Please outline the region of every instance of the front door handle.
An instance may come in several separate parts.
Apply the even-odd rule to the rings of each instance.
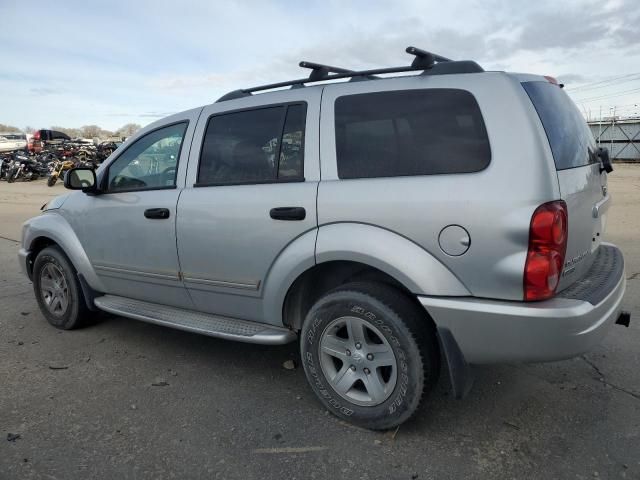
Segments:
[[[169,209],[165,208],[152,208],[144,210],[144,217],[151,219],[167,219],[170,217],[170,213]]]
[[[277,220],[283,220],[287,221],[304,220],[306,217],[306,212],[305,208],[301,207],[278,207],[270,209],[270,218]]]

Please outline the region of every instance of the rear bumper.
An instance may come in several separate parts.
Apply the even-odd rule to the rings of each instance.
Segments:
[[[439,330],[449,330],[467,363],[476,364],[516,361],[548,361],[564,359],[579,355],[600,342],[621,313],[621,305],[626,286],[622,254],[615,246],[603,243],[600,247],[602,253],[577,287],[571,288],[550,300],[530,303],[487,300],[472,298],[417,297],[434,320]]]

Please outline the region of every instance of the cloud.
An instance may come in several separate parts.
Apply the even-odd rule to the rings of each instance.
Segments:
[[[104,122],[106,128],[115,128],[122,118],[144,123],[172,112],[207,104],[231,90],[309,75],[297,66],[300,59],[357,69],[410,64],[411,57],[403,51],[410,44],[456,59],[474,59],[486,68],[554,74],[567,83],[593,82],[593,76],[633,73],[640,53],[640,15],[635,0],[539,0],[535,2],[504,0],[463,1],[419,0],[352,0],[311,0],[301,3],[279,0],[267,2],[224,0],[213,2],[186,0],[179,9],[163,0],[112,0],[108,6],[71,0],[53,9],[45,0],[31,0],[27,2],[0,2],[0,15],[4,26],[0,33],[4,53],[0,75],[0,121],[15,124],[87,124]],[[37,29],[24,29],[22,20],[41,7],[47,10],[47,22],[40,22]]]
[[[43,87],[38,87],[34,88],[30,88],[29,91],[32,94],[37,96],[52,95],[62,93],[63,91],[55,88]]]

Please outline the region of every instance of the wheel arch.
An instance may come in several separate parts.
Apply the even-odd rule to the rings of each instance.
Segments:
[[[75,233],[64,217],[56,213],[50,212],[33,218],[25,223],[23,227],[23,246],[28,251],[27,264],[28,273],[32,274],[33,263],[38,253],[46,247],[54,245],[61,249],[86,284],[94,291],[104,291],[101,281],[97,276],[85,251]]]
[[[361,223],[338,223],[326,225],[303,234],[285,248],[275,261],[265,281],[263,293],[263,317],[266,323],[277,325],[285,324],[293,328],[298,326],[300,319],[292,320],[294,315],[307,314],[304,310],[292,308],[303,290],[310,294],[306,286],[314,284],[314,292],[320,289],[322,293],[336,287],[361,274],[383,283],[391,284],[413,298],[418,295],[467,296],[471,294],[458,278],[444,265],[427,251],[407,238],[383,228]]]
[[[282,320],[285,326],[297,331],[301,329],[304,318],[313,305],[326,293],[345,284],[356,282],[365,282],[386,285],[400,292],[423,310],[413,293],[401,282],[384,271],[364,263],[346,260],[335,260],[317,264],[300,274],[290,286],[287,292],[282,308]],[[425,317],[429,317],[425,310]]]

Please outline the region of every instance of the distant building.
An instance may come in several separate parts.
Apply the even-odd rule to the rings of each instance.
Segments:
[[[590,121],[588,124],[595,139],[599,146],[608,148],[611,159],[615,161],[627,161],[640,162],[640,118],[623,119],[608,117],[610,118],[604,118],[600,121]]]

